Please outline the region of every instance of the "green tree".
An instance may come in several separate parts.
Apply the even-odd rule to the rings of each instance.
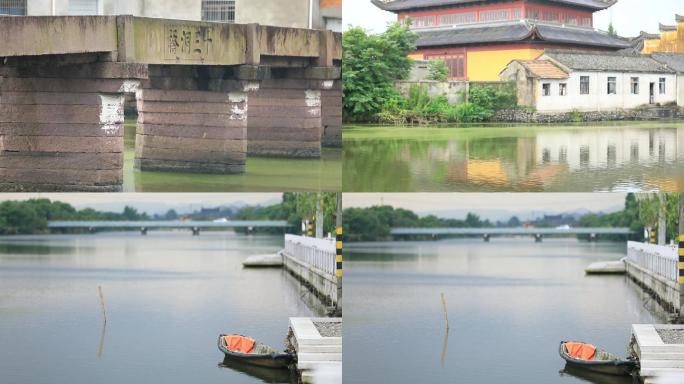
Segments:
[[[610,36],[616,37],[617,35],[617,33],[612,22],[612,20],[609,24],[608,29],[608,31],[607,31]]]
[[[397,93],[393,85],[394,81],[404,79],[408,76],[412,63],[407,55],[415,49],[415,42],[417,35],[409,30],[408,25],[392,23],[385,33],[373,35],[361,28],[356,27],[344,32],[342,41],[343,49],[342,72],[343,84],[343,114],[346,120],[355,121],[370,120],[379,112],[388,100],[397,98]]]
[[[431,60],[429,63],[429,71],[428,80],[441,81],[446,81],[448,77],[448,69],[445,62],[442,60]]]

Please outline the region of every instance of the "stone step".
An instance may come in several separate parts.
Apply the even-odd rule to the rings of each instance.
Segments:
[[[342,361],[342,353],[297,353],[298,361]]]

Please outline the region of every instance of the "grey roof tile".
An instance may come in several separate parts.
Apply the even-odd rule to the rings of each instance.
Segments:
[[[466,27],[433,29],[422,31],[417,31],[418,37],[416,44],[419,48],[426,47],[504,42],[516,42],[530,40],[585,46],[592,46],[619,49],[630,47],[629,42],[589,29],[572,28],[540,24],[536,25],[527,23],[514,22],[512,23],[502,23],[483,25],[474,25]]]
[[[581,71],[601,71],[624,72],[673,73],[674,71],[661,63],[648,56],[625,54],[609,52],[586,52],[553,50],[546,50],[544,56],[550,58],[564,66],[572,70]]]
[[[680,73],[684,73],[684,54],[679,53],[654,53],[650,56],[655,60],[666,65],[671,69],[675,71]]]

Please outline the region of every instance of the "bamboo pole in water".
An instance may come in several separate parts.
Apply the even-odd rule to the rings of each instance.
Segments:
[[[99,297],[101,305],[103,316],[104,322],[106,325],[107,319],[106,314],[105,305],[102,287],[100,286],[98,286]]]
[[[445,294],[441,293],[441,298],[444,314],[445,319],[446,323],[446,329],[448,332],[449,328],[449,323],[448,316],[447,307],[444,295]]]

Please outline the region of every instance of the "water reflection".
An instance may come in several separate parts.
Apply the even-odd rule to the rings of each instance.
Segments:
[[[349,191],[571,191],[678,190],[684,188],[684,126],[672,123],[654,125],[650,124],[586,127],[502,127],[454,128],[345,127],[344,172],[344,189]]]
[[[288,369],[280,369],[260,367],[239,362],[226,358],[219,364],[219,367],[238,371],[257,379],[260,381],[267,383],[289,383],[296,384],[298,379],[296,373]]]

